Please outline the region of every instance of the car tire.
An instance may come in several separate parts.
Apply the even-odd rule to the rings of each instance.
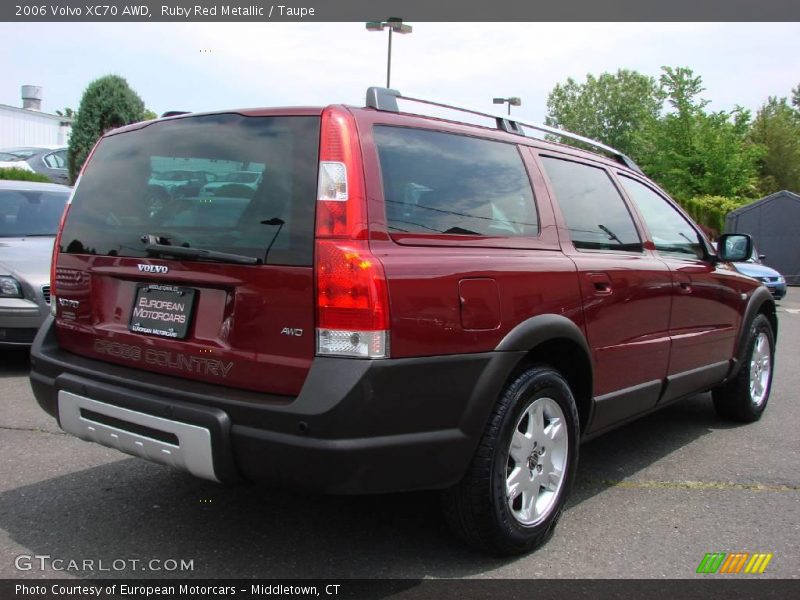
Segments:
[[[461,481],[443,494],[443,509],[448,523],[455,534],[475,549],[499,555],[514,555],[528,552],[548,541],[559,519],[575,476],[578,459],[579,437],[579,421],[575,400],[567,382],[559,372],[547,366],[534,366],[514,374],[497,401],[467,472]]]
[[[771,323],[765,315],[759,313],[752,322],[745,340],[745,352],[738,372],[732,380],[712,390],[712,396],[715,409],[720,416],[726,419],[741,422],[754,422],[760,419],[768,403],[774,369],[775,340]]]

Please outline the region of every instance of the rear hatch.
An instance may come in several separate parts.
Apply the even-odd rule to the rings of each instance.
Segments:
[[[252,116],[231,113],[191,116],[155,122],[108,136],[99,143],[79,182],[60,237],[55,273],[56,331],[60,347],[76,354],[147,371],[273,394],[297,395],[315,354],[313,248],[320,113],[305,110],[291,115],[281,113]],[[242,184],[233,173],[258,173]]]

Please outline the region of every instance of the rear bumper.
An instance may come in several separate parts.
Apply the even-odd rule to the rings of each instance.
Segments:
[[[299,396],[295,398],[269,396],[189,381],[92,360],[59,350],[50,318],[38,333],[31,353],[31,383],[36,399],[43,409],[58,419],[59,391],[143,415],[168,420],[209,430],[213,478],[222,481],[244,479],[331,493],[373,493],[449,487],[461,479],[475,450],[496,397],[523,353],[501,352],[407,359],[367,360],[316,358]],[[124,451],[152,458],[148,454],[115,445]],[[106,445],[114,445],[107,440],[95,439]]]

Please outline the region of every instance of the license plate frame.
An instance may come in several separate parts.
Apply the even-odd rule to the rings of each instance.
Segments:
[[[185,339],[188,335],[189,329],[191,324],[197,289],[168,285],[151,283],[137,284],[129,321],[129,330],[134,333],[174,339]]]

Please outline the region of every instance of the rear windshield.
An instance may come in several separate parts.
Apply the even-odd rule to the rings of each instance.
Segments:
[[[62,191],[48,191],[0,189],[0,237],[52,236],[56,234],[61,217],[70,192],[67,187]]]
[[[61,252],[134,257],[147,257],[145,246],[155,236],[160,243],[253,257],[269,264],[312,265],[319,117],[245,117],[234,113],[177,119],[151,124],[141,129],[111,136],[101,142],[77,189],[61,241]]]

